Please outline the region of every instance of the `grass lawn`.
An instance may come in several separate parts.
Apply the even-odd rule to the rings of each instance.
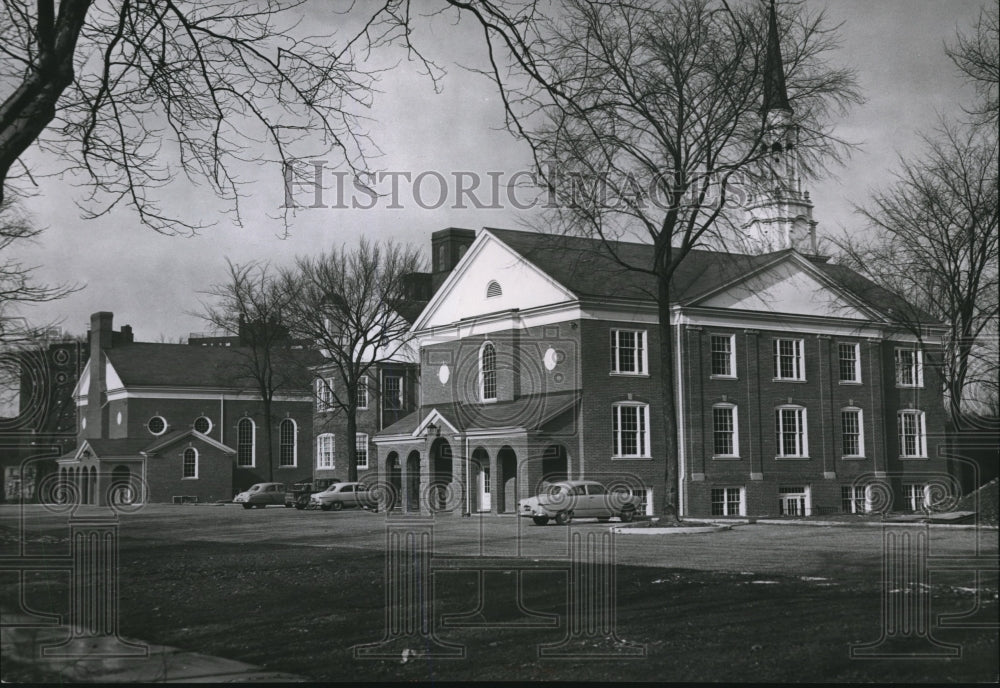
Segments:
[[[384,554],[375,550],[276,545],[271,543],[163,542],[123,538],[121,545],[120,615],[122,635],[244,661],[318,681],[450,680],[727,681],[882,681],[899,683],[997,680],[997,632],[933,628],[936,640],[961,646],[959,659],[851,660],[849,646],[879,639],[881,592],[878,576],[824,580],[802,577],[621,566],[617,568],[618,639],[646,646],[645,658],[539,659],[536,646],[558,642],[565,635],[566,575],[553,570],[523,573],[523,603],[532,612],[560,615],[558,628],[503,628],[495,624],[525,619],[513,596],[514,575],[497,572],[486,575],[485,627],[441,628],[441,614],[470,612],[478,606],[477,572],[441,572],[436,575],[434,622],[442,641],[466,645],[464,660],[401,657],[397,660],[356,660],[351,647],[381,640],[384,626]],[[931,578],[932,612],[937,614],[971,609],[975,596],[960,581]],[[44,611],[65,610],[67,577],[42,573],[29,576],[29,597]],[[988,582],[986,618],[997,619],[996,577]],[[3,585],[0,600],[6,609],[15,607],[16,586]],[[587,655],[609,649],[603,643],[589,641],[578,644]]]

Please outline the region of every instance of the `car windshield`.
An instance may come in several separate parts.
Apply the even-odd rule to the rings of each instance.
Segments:
[[[563,485],[549,485],[546,489],[545,493],[552,496],[562,496],[567,494],[568,490],[567,486]]]
[[[248,492],[257,492],[262,490],[264,486],[260,484],[256,484],[249,488]]]

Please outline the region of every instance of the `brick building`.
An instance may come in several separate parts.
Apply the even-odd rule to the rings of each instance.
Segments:
[[[150,502],[229,500],[238,491],[260,481],[294,482],[311,476],[312,400],[307,377],[275,395],[272,408],[273,446],[267,452],[264,415],[260,396],[245,373],[246,355],[240,346],[215,347],[135,342],[130,328],[113,331],[113,314],[102,311],[91,316],[90,357],[74,392],[78,413],[77,447],[58,460],[61,480],[74,486],[83,503],[105,503],[109,497]]]
[[[672,314],[680,431],[681,511],[687,515],[796,514],[865,509],[882,498],[883,482],[896,496],[894,508],[921,508],[929,480],[948,471],[935,449],[945,426],[933,346],[938,331],[931,326],[921,342],[889,317],[897,299],[840,266],[791,248],[760,255],[694,251],[675,278]],[[590,478],[628,486],[645,496],[648,514],[664,485],[664,441],[660,407],[661,379],[655,286],[648,275],[624,271],[594,240],[488,228],[480,232],[413,326],[421,351],[419,410],[385,429],[376,439],[380,474],[390,476],[398,465],[401,491],[408,508],[509,512],[545,478]],[[649,249],[648,245],[620,243],[618,254],[638,262]]]
[[[695,249],[673,276],[670,326],[678,426],[679,508],[681,515],[789,515],[888,508],[921,509],[952,488],[947,461],[938,454],[945,418],[936,364],[943,328],[930,324],[916,336],[892,316],[912,309],[855,273],[818,256],[813,205],[799,178],[798,133],[785,87],[776,23],[772,4],[761,113],[773,135],[764,145],[764,182],[748,200],[741,235],[751,254]],[[420,349],[420,396],[417,411],[384,430],[376,439],[380,472],[399,465],[404,506],[411,510],[513,512],[517,499],[535,494],[544,478],[590,478],[642,494],[648,514],[666,485],[657,284],[651,274],[625,270],[600,240],[495,229],[448,229],[433,235],[433,295],[413,325]],[[626,265],[651,265],[651,245],[618,242],[614,252]]]
[[[379,431],[397,422],[415,410],[417,397],[417,367],[415,363],[402,361],[374,364],[365,377],[365,382],[358,391],[356,425],[357,468],[359,480],[378,479],[374,440]],[[333,400],[334,391],[343,386],[338,383],[338,373],[335,367],[328,365],[315,368],[314,392],[316,400],[313,419],[314,439],[314,477],[321,478],[347,480],[348,472],[346,447],[349,441],[346,414]]]

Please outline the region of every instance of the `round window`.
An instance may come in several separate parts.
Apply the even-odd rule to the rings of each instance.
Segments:
[[[154,435],[160,435],[166,430],[166,422],[161,416],[155,416],[150,418],[147,424],[148,430]]]
[[[206,434],[210,432],[212,428],[212,424],[210,419],[204,416],[203,416],[196,419],[193,426],[194,430],[202,434]]]

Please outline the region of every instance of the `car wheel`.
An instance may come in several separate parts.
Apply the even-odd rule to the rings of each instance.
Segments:
[[[329,506],[335,511],[339,511],[343,509],[343,503],[338,501],[334,502]]]
[[[626,509],[621,512],[620,516],[620,520],[625,523],[633,521],[635,514],[635,509]]]
[[[555,522],[559,525],[568,525],[572,521],[573,515],[571,511],[562,511],[557,513],[555,517]]]
[[[301,510],[305,509],[308,504],[308,500],[304,499],[299,499],[295,504],[295,508],[299,510]]]
[[[328,511],[331,509],[331,505],[324,503],[320,505],[320,508],[324,511]]]
[[[293,505],[289,503],[285,502],[287,503],[284,504],[285,508],[291,508]]]
[[[260,509],[262,509],[266,508],[267,505],[265,504],[257,504],[256,507]]]
[[[545,526],[549,520],[549,516],[536,516],[532,517],[534,523],[538,526]]]
[[[242,506],[245,509],[250,509],[254,506],[252,504],[248,503],[243,503]]]

